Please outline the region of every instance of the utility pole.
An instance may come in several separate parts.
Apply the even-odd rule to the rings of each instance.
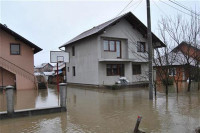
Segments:
[[[153,53],[152,48],[152,38],[151,27],[151,23],[150,8],[150,1],[148,0],[146,0],[147,6],[147,28],[148,26],[147,31],[148,39],[147,37],[148,41],[147,39],[148,45],[148,51],[149,67],[149,99],[152,100],[153,98],[153,75],[152,70],[153,72],[152,59],[152,51]]]

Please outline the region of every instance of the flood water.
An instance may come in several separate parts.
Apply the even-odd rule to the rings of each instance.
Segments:
[[[19,118],[3,120],[0,120],[0,133],[52,133],[58,133],[62,132],[73,133],[129,133],[133,132],[138,114],[142,116],[142,120],[139,128],[146,132],[159,133],[161,132],[166,133],[187,133],[194,132],[194,129],[200,126],[200,93],[194,84],[190,93],[181,88],[181,92],[177,95],[172,86],[170,89],[168,97],[166,97],[161,88],[158,88],[159,91],[156,98],[151,101],[148,98],[148,88],[129,88],[118,90],[111,90],[83,87],[77,87],[69,86],[67,90],[67,112],[53,114]],[[59,101],[58,100],[57,90],[52,85],[46,90],[37,91],[33,90],[25,91],[17,91],[15,94],[15,109],[39,108],[44,107],[57,106]],[[0,111],[6,111],[6,95],[0,92]]]

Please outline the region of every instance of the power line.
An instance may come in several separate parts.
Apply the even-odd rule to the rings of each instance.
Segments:
[[[119,12],[119,13],[116,17],[120,15],[129,5],[134,1],[132,0]]]
[[[133,7],[134,9],[133,10],[135,10],[141,3],[143,0],[138,0],[135,4],[133,4],[128,8],[129,9]],[[135,7],[133,7],[134,5]],[[137,4],[137,5],[136,4]],[[136,5],[136,6],[135,5]],[[127,9],[126,10],[127,10]]]
[[[142,2],[144,0],[141,0],[138,4],[133,10],[134,11],[138,6],[139,8],[139,6]]]
[[[169,0],[170,2],[176,5],[177,5],[182,8],[198,16],[200,16],[200,15],[187,8],[179,3],[171,0]]]
[[[191,17],[194,17],[192,15],[185,12],[167,3],[161,0],[158,0],[161,2],[179,11]],[[196,19],[199,19],[200,20],[199,18]]]
[[[161,9],[161,13],[162,11],[168,18],[168,15],[158,6],[154,0],[153,1],[154,5],[156,5],[156,6],[160,11]]]

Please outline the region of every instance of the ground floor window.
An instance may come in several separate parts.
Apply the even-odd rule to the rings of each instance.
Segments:
[[[169,75],[172,76],[176,75],[176,68],[170,68],[169,71]]]
[[[124,76],[124,64],[107,64],[106,67],[107,72],[107,76],[113,76],[117,75]]]
[[[76,76],[75,66],[72,67],[73,71],[73,76]]]
[[[141,74],[141,65],[139,64],[134,64],[133,63],[132,68],[133,75]]]

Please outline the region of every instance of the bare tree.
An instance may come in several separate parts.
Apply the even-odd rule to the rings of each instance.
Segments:
[[[158,65],[168,67],[162,71],[164,71],[164,76],[167,81],[169,80],[168,72],[170,68],[173,65],[174,61],[179,61],[179,65],[181,65],[185,66],[185,70],[187,70],[189,79],[188,87],[188,91],[190,91],[191,85],[191,81],[193,76],[192,69],[193,71],[192,66],[199,66],[197,63],[196,59],[200,56],[198,52],[192,48],[198,48],[198,42],[197,38],[200,37],[200,18],[199,18],[195,15],[191,14],[191,16],[189,20],[184,18],[180,15],[177,15],[177,16],[173,18],[169,17],[163,18],[162,19],[159,23],[159,27],[162,39],[164,40],[164,42],[167,46],[163,51],[159,50],[156,51],[157,58],[160,58],[160,61],[163,57],[165,59],[161,61],[166,63],[164,65],[159,62],[160,64]],[[169,46],[174,47],[178,46],[181,42],[185,42],[193,47],[187,47],[184,49],[179,49],[178,51],[174,51],[170,52],[171,48]],[[174,59],[174,56],[175,58],[180,51],[183,54],[182,59]],[[169,56],[173,53],[176,54],[171,56],[173,56],[170,60]],[[166,90],[167,92],[167,87]]]
[[[155,52],[154,65],[155,65],[157,69],[156,72],[158,77],[159,75],[159,80],[163,85],[164,83],[166,95],[168,95],[168,90],[169,82],[171,79],[170,75],[169,74],[170,69],[172,69],[172,65],[173,65],[176,59],[176,56],[177,54],[173,52],[171,52],[173,48],[174,47],[178,44],[176,43],[175,42],[173,46],[169,35],[167,30],[168,26],[164,19],[162,19],[159,23],[159,30],[161,38],[165,44],[167,46],[165,47],[160,49],[156,49]],[[173,25],[176,27],[180,26],[177,24],[178,25]]]

